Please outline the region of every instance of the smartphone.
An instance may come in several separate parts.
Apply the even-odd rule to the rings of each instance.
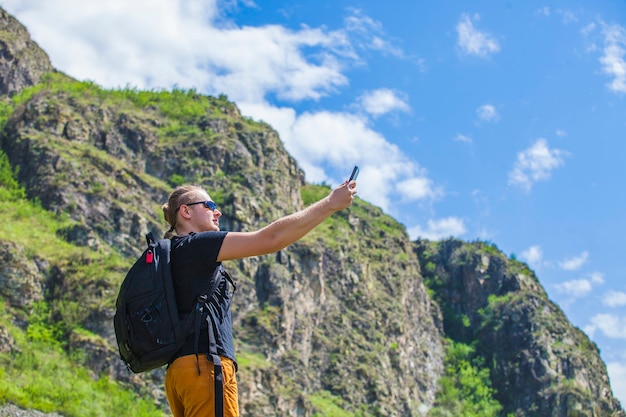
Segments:
[[[356,180],[358,176],[359,172],[359,170],[358,166],[355,165],[348,181]]]

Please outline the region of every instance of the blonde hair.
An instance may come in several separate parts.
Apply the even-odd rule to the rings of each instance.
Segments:
[[[194,194],[197,192],[204,192],[205,190],[201,187],[197,185],[184,185],[178,187],[171,192],[166,203],[162,205],[163,214],[165,220],[170,226],[169,230],[165,232],[164,237],[170,239],[175,235],[176,228],[177,214],[180,206],[190,203],[194,198]]]

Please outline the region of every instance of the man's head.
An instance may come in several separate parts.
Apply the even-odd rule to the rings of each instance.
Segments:
[[[170,230],[166,233],[166,237],[170,237],[175,232],[182,235],[188,234],[190,232],[219,231],[219,219],[221,213],[206,191],[202,187],[195,185],[184,185],[176,188],[170,195],[167,202],[162,207],[165,219],[170,226]]]

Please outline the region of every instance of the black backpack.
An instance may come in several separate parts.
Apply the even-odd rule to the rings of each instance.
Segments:
[[[171,240],[167,239],[155,240],[151,232],[146,237],[148,247],[131,268],[122,282],[116,303],[116,312],[114,318],[114,327],[120,355],[130,371],[137,373],[153,370],[169,363],[188,338],[194,335],[197,349],[201,323],[206,323],[213,318],[205,304],[225,276],[236,291],[236,286],[221,264],[217,267],[209,283],[210,287],[198,296],[195,311],[183,320],[179,316],[174,289],[170,265]],[[215,340],[212,325],[208,325],[210,354],[215,367],[215,394],[216,416],[224,415],[219,411],[223,406],[223,393],[221,369],[221,362],[215,348]]]

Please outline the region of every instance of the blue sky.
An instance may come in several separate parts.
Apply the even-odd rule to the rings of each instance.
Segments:
[[[88,2],[76,0],[3,0],[2,6],[26,25],[34,40],[46,51],[57,68],[81,80],[91,80],[104,87],[193,88],[210,95],[226,94],[246,116],[271,123],[306,173],[308,182],[338,184],[348,176],[354,164],[360,165],[359,196],[403,222],[412,238],[438,239],[453,236],[466,240],[486,240],[531,265],[551,298],[561,306],[573,324],[585,331],[600,349],[607,366],[615,395],[626,405],[626,230],[624,189],[626,148],[626,4],[622,1],[444,1],[440,2],[351,0],[279,1],[151,0]]]

